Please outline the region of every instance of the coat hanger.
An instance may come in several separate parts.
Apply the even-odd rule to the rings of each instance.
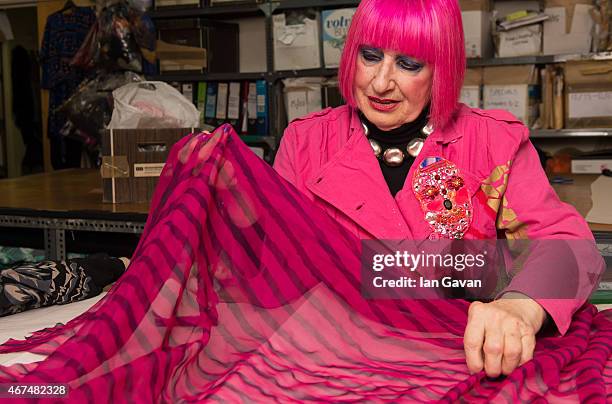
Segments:
[[[73,0],[67,0],[63,7],[59,12],[62,13],[66,11],[72,10],[77,7]]]

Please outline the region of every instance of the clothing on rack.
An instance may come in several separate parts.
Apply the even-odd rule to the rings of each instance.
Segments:
[[[77,141],[70,139],[65,139],[60,132],[66,121],[66,116],[57,110],[75,91],[86,76],[85,72],[72,66],[70,62],[79,49],[96,18],[94,10],[88,7],[71,7],[62,12],[56,12],[48,17],[45,28],[40,56],[42,71],[42,87],[49,90],[49,103],[48,136],[50,140],[52,165],[56,169],[80,166],[81,156],[81,144]]]
[[[43,153],[40,116],[40,108],[35,99],[33,84],[38,82],[38,67],[34,62],[29,52],[23,46],[19,45],[12,49],[11,61],[13,117],[15,124],[20,131],[25,148],[25,152],[22,161],[22,173],[27,174],[42,171],[43,165]]]

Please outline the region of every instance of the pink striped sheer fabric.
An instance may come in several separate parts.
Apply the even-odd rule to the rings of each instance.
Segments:
[[[48,355],[42,362],[0,368],[0,383],[68,383],[70,402],[300,402],[457,402],[494,402],[536,401],[606,402],[612,395],[612,365],[609,360],[612,343],[612,312],[599,312],[589,304],[578,312],[567,336],[539,338],[534,359],[504,378],[488,379],[483,372],[470,376],[465,363],[462,338],[469,304],[461,300],[365,300],[360,294],[360,241],[348,233],[250,152],[228,125],[212,133],[188,136],[173,149],[157,189],[147,227],[128,270],[107,296],[90,310],[64,326],[44,330],[25,341],[10,341],[0,348],[0,352],[27,351]]]

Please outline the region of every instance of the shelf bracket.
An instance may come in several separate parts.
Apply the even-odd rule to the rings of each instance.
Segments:
[[[265,16],[269,18],[271,17],[273,12],[280,6],[280,2],[276,1],[272,1],[259,5],[260,10],[264,13]]]

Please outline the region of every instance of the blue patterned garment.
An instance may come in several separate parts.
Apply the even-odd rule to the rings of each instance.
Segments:
[[[64,114],[54,111],[59,107],[73,94],[86,75],[83,71],[70,65],[70,62],[80,47],[96,19],[94,10],[87,7],[75,7],[65,12],[58,12],[49,16],[46,23],[40,56],[42,71],[42,87],[50,90],[48,129],[48,136],[52,139],[61,139],[60,131],[66,122],[66,118]],[[56,156],[62,150],[54,150],[56,155],[51,157],[53,161],[66,156]]]

